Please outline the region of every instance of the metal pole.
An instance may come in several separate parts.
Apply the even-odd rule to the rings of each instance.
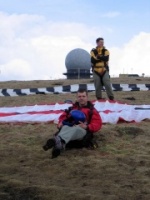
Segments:
[[[80,74],[80,68],[78,68],[78,80],[80,77],[79,72]]]

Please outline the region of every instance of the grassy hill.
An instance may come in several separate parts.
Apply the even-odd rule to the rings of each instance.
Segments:
[[[150,121],[147,120],[140,123],[120,123],[116,125],[109,124],[103,125],[101,131],[96,134],[99,147],[95,150],[79,149],[68,150],[56,159],[50,160],[51,152],[44,152],[42,147],[46,140],[55,133],[56,129],[55,124],[40,124],[34,125],[28,124],[24,125],[0,124],[0,156],[1,160],[0,165],[0,199],[9,200],[150,200],[150,132],[149,134]],[[42,103],[47,103],[62,102],[67,99],[75,100],[75,94],[60,94],[58,95],[33,95],[18,97],[0,97],[0,106],[11,106],[26,105]],[[81,83],[91,82],[93,80],[76,80],[40,81],[13,81],[0,83],[0,88],[20,88],[43,87],[53,86],[62,84],[66,85],[80,82]],[[124,102],[134,104],[150,104],[150,91],[141,91],[139,92],[115,92],[115,99]],[[136,78],[130,78],[126,79],[112,79],[112,83],[150,83],[150,78],[141,78],[137,81]],[[96,95],[92,91],[89,95],[89,100],[94,100]],[[135,101],[127,100],[126,97],[134,97]],[[106,97],[105,92],[103,97]]]

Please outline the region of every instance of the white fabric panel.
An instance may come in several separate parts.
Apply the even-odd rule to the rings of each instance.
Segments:
[[[66,109],[72,105],[67,103],[61,104],[57,103],[53,105],[35,105],[31,106],[11,107],[0,107],[0,113],[4,113],[6,114],[13,113],[17,113],[19,114],[8,116],[3,117],[5,116],[0,115],[0,122],[27,122],[25,123],[34,122],[47,122],[54,121],[56,124],[58,121],[58,119],[62,112],[61,111]],[[96,101],[94,103],[95,108],[97,109],[99,113],[102,118],[103,123],[109,123],[116,124],[119,120],[120,118],[124,120],[125,121],[131,122],[132,121],[139,122],[145,119],[150,119],[150,105],[131,105],[123,104],[115,102],[113,103],[108,101],[104,102],[100,102]],[[29,112],[40,112],[42,111],[49,111],[51,112],[47,114],[43,113],[29,114]],[[136,110],[135,108],[147,108],[144,110],[139,110],[141,109]],[[53,112],[60,111],[60,113],[58,114]]]

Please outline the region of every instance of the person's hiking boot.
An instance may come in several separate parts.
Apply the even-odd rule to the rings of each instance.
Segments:
[[[105,98],[97,98],[97,100],[105,100]]]
[[[50,149],[55,146],[55,139],[51,138],[52,139],[47,140],[46,144],[43,146],[44,151],[48,151],[46,150]]]
[[[45,145],[44,144],[43,148],[46,152],[47,150],[53,148],[52,151],[52,157],[51,157],[52,159],[58,157],[63,149],[65,148],[65,142],[57,135],[55,135],[54,138],[52,138],[48,140],[47,141]]]
[[[54,137],[55,141],[55,145],[53,149],[52,150],[52,158],[51,156],[52,159],[58,157],[63,149],[65,149],[65,142],[57,135]]]
[[[60,137],[58,136],[53,136],[55,137],[48,140],[47,141],[45,145],[44,144],[43,148],[46,152],[47,150],[53,148],[51,147],[56,147],[58,149],[62,149],[63,147],[62,141]]]
[[[109,100],[114,100],[114,96],[109,96]]]
[[[52,157],[51,158],[53,159],[59,156],[61,152],[61,149],[59,149],[55,147],[52,149]]]

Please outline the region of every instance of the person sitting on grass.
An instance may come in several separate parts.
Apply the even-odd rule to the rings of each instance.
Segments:
[[[100,130],[102,126],[102,121],[100,116],[98,112],[90,101],[88,101],[88,94],[86,90],[80,89],[79,89],[77,93],[77,100],[73,105],[73,106],[63,112],[59,119],[59,121],[57,127],[60,130],[54,136],[54,137],[49,139],[43,147],[43,148],[46,152],[49,149],[53,148],[52,151],[52,158],[54,158],[60,155],[61,151],[65,149],[69,143],[76,141],[80,142],[81,147],[90,147],[93,136],[93,132],[94,133]]]

